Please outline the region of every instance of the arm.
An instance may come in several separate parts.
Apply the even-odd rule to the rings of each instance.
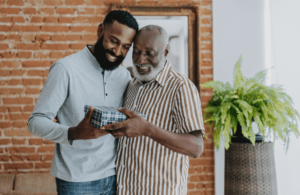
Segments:
[[[52,65],[50,69],[49,75],[44,86],[33,111],[28,121],[28,128],[31,134],[36,136],[41,137],[54,142],[68,145],[73,143],[71,140],[82,139],[90,139],[95,138],[104,135],[108,133],[95,128],[89,123],[90,119],[93,109],[90,109],[91,112],[80,122],[78,126],[72,127],[53,122],[53,119],[56,117],[59,110],[68,96],[69,78],[67,73],[62,64],[57,63]]]
[[[175,133],[165,130],[154,125],[144,119],[136,113],[132,111],[125,109],[119,109],[119,111],[125,114],[131,118],[123,122],[107,125],[102,127],[102,129],[105,129],[112,134],[116,138],[124,136],[129,137],[127,138],[142,136],[147,136],[151,138],[161,144],[176,152],[190,156],[196,158],[200,156],[203,150],[203,140],[202,131],[195,131],[188,133]]]

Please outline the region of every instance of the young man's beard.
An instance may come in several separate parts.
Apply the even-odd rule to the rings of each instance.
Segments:
[[[99,63],[101,68],[108,71],[111,71],[115,69],[123,62],[124,58],[124,57],[120,55],[121,56],[115,56],[115,54],[111,51],[103,47],[103,35],[95,45],[94,48],[94,55],[97,60]],[[113,62],[108,61],[106,57],[106,53],[108,53],[113,56],[117,57],[117,59]]]

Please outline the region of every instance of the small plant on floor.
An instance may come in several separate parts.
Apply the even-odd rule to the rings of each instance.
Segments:
[[[213,96],[206,107],[204,116],[206,120],[204,121],[209,123],[211,132],[213,133],[213,137],[216,148],[219,149],[221,136],[223,133],[225,140],[225,148],[228,149],[230,145],[232,136],[231,129],[235,134],[238,122],[242,128],[242,133],[244,137],[250,139],[251,143],[255,145],[255,135],[252,129],[252,120],[254,119],[258,126],[259,131],[265,139],[266,134],[266,130],[268,127],[270,133],[273,133],[274,139],[281,139],[285,144],[287,150],[289,142],[289,137],[293,132],[296,137],[300,135],[297,122],[300,117],[298,112],[293,107],[293,102],[290,96],[286,94],[281,86],[274,85],[268,86],[264,84],[266,77],[266,71],[259,72],[252,78],[247,78],[243,76],[240,68],[241,66],[241,56],[234,68],[234,84],[232,87],[229,83],[225,83],[218,81],[210,81],[200,86],[208,89],[212,88],[214,92]],[[214,131],[211,130],[214,126]]]

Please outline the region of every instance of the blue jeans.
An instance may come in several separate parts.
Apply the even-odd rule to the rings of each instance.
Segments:
[[[59,195],[115,195],[116,193],[116,175],[94,181],[84,182],[70,182],[62,180],[58,178],[56,178],[57,193]]]

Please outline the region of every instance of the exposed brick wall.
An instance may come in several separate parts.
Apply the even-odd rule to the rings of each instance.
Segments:
[[[87,44],[93,44],[96,40],[96,31],[97,27],[109,10],[109,3],[131,3],[135,0],[0,0],[0,130],[0,173],[49,172],[54,147],[54,143],[31,135],[27,129],[27,121],[41,91],[48,74],[50,65],[61,58],[81,50]],[[199,43],[201,51],[201,84],[213,79],[212,72],[212,0],[163,0],[136,0],[139,3],[195,3],[200,5],[200,28],[201,38]],[[209,132],[210,128],[206,127],[208,137],[205,141],[205,151],[199,159],[190,159],[190,165],[188,183],[189,194],[214,194],[214,154],[212,138]],[[212,90],[201,90],[202,107],[204,106],[212,95]]]

